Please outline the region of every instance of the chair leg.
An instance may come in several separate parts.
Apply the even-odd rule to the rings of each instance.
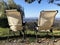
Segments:
[[[11,34],[12,30],[9,30],[8,35],[8,41],[9,39],[9,35]]]
[[[11,30],[9,30],[8,35],[12,34],[11,33],[11,31],[14,35],[15,37],[15,32]],[[10,43],[9,37],[10,39],[9,35],[8,38],[7,38]]]
[[[48,37],[48,30],[47,32],[47,39]]]
[[[37,30],[36,32],[36,43],[37,41]]]
[[[52,31],[53,39],[53,45],[54,45],[55,38],[53,33]]]
[[[53,38],[55,38],[52,30],[51,29],[52,34],[53,44],[54,45],[54,43],[55,39]]]
[[[13,35],[16,36],[14,31],[12,31]]]
[[[50,31],[52,34],[53,40],[54,38],[53,30],[51,28]]]
[[[9,41],[10,30],[9,29],[7,40]]]
[[[23,29],[22,33],[23,37],[22,41],[24,44],[25,40],[25,31]]]

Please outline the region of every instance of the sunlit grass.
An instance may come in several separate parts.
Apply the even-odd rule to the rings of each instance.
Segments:
[[[8,36],[9,34],[9,28],[0,28],[0,36]]]
[[[60,30],[57,30],[53,31],[54,35],[59,35],[60,37]]]
[[[14,36],[13,32],[12,31],[9,35],[9,28],[0,28],[0,37],[10,36]],[[36,35],[36,32],[32,30],[29,30],[29,29],[25,31],[25,34],[29,35],[28,34],[32,35]],[[54,30],[53,33],[55,35],[59,35],[60,37],[60,30]],[[37,35],[43,36],[47,34],[47,32],[40,32],[42,33],[38,32]],[[19,32],[16,32],[15,35],[19,35]],[[50,33],[49,33],[49,34],[53,35]]]

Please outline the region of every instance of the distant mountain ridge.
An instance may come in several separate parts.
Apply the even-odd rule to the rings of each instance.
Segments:
[[[35,18],[24,18],[23,21],[28,22],[35,22],[39,19]]]
[[[30,23],[34,22],[38,22],[38,18],[24,18],[23,22],[29,22],[27,23],[32,22]],[[60,18],[56,18],[54,22],[54,25],[58,27],[60,27]]]
[[[60,18],[56,18],[54,22],[57,23],[59,23],[60,25]]]
[[[38,21],[38,20],[37,16],[36,18],[24,18],[23,21],[29,22],[33,22]],[[54,22],[60,22],[60,18],[56,18]]]

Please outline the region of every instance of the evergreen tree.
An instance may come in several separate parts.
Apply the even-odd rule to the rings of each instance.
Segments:
[[[17,7],[16,3],[12,0],[8,0],[8,5],[9,9],[16,9]]]
[[[5,10],[4,3],[6,3],[2,0],[0,0],[0,17],[3,16],[4,16],[4,8]]]
[[[37,1],[40,5],[41,1],[45,1],[43,0],[26,0],[24,1],[30,4],[34,2],[35,1]],[[60,6],[60,3],[54,3],[54,1],[57,1],[55,2],[59,1],[60,1],[60,0],[52,0],[48,0],[48,3],[52,3],[56,5]]]

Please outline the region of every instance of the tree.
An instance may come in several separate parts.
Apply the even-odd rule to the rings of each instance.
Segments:
[[[14,0],[7,0],[9,10],[10,9],[14,9],[12,8],[16,9],[17,7],[16,2],[15,4]]]
[[[35,1],[36,0],[25,0],[25,2],[29,3],[29,4]],[[37,0],[39,4],[41,1],[41,0]]]
[[[17,9],[17,12],[18,10],[21,14],[23,19],[24,16],[25,18],[24,13],[24,9],[21,5],[17,5],[14,1],[15,0],[9,0],[7,1],[8,5],[8,9]]]
[[[7,6],[6,2],[5,2],[2,0],[0,0],[0,14],[1,16],[0,17],[4,17],[5,15],[4,16],[5,12],[4,14],[6,7],[7,9],[6,5]]]
[[[42,0],[26,0],[24,1],[30,4],[34,2],[35,1],[36,1],[40,4]],[[57,5],[60,6],[60,3],[54,3],[54,1],[60,1],[60,0],[48,0],[48,3],[52,3]]]

